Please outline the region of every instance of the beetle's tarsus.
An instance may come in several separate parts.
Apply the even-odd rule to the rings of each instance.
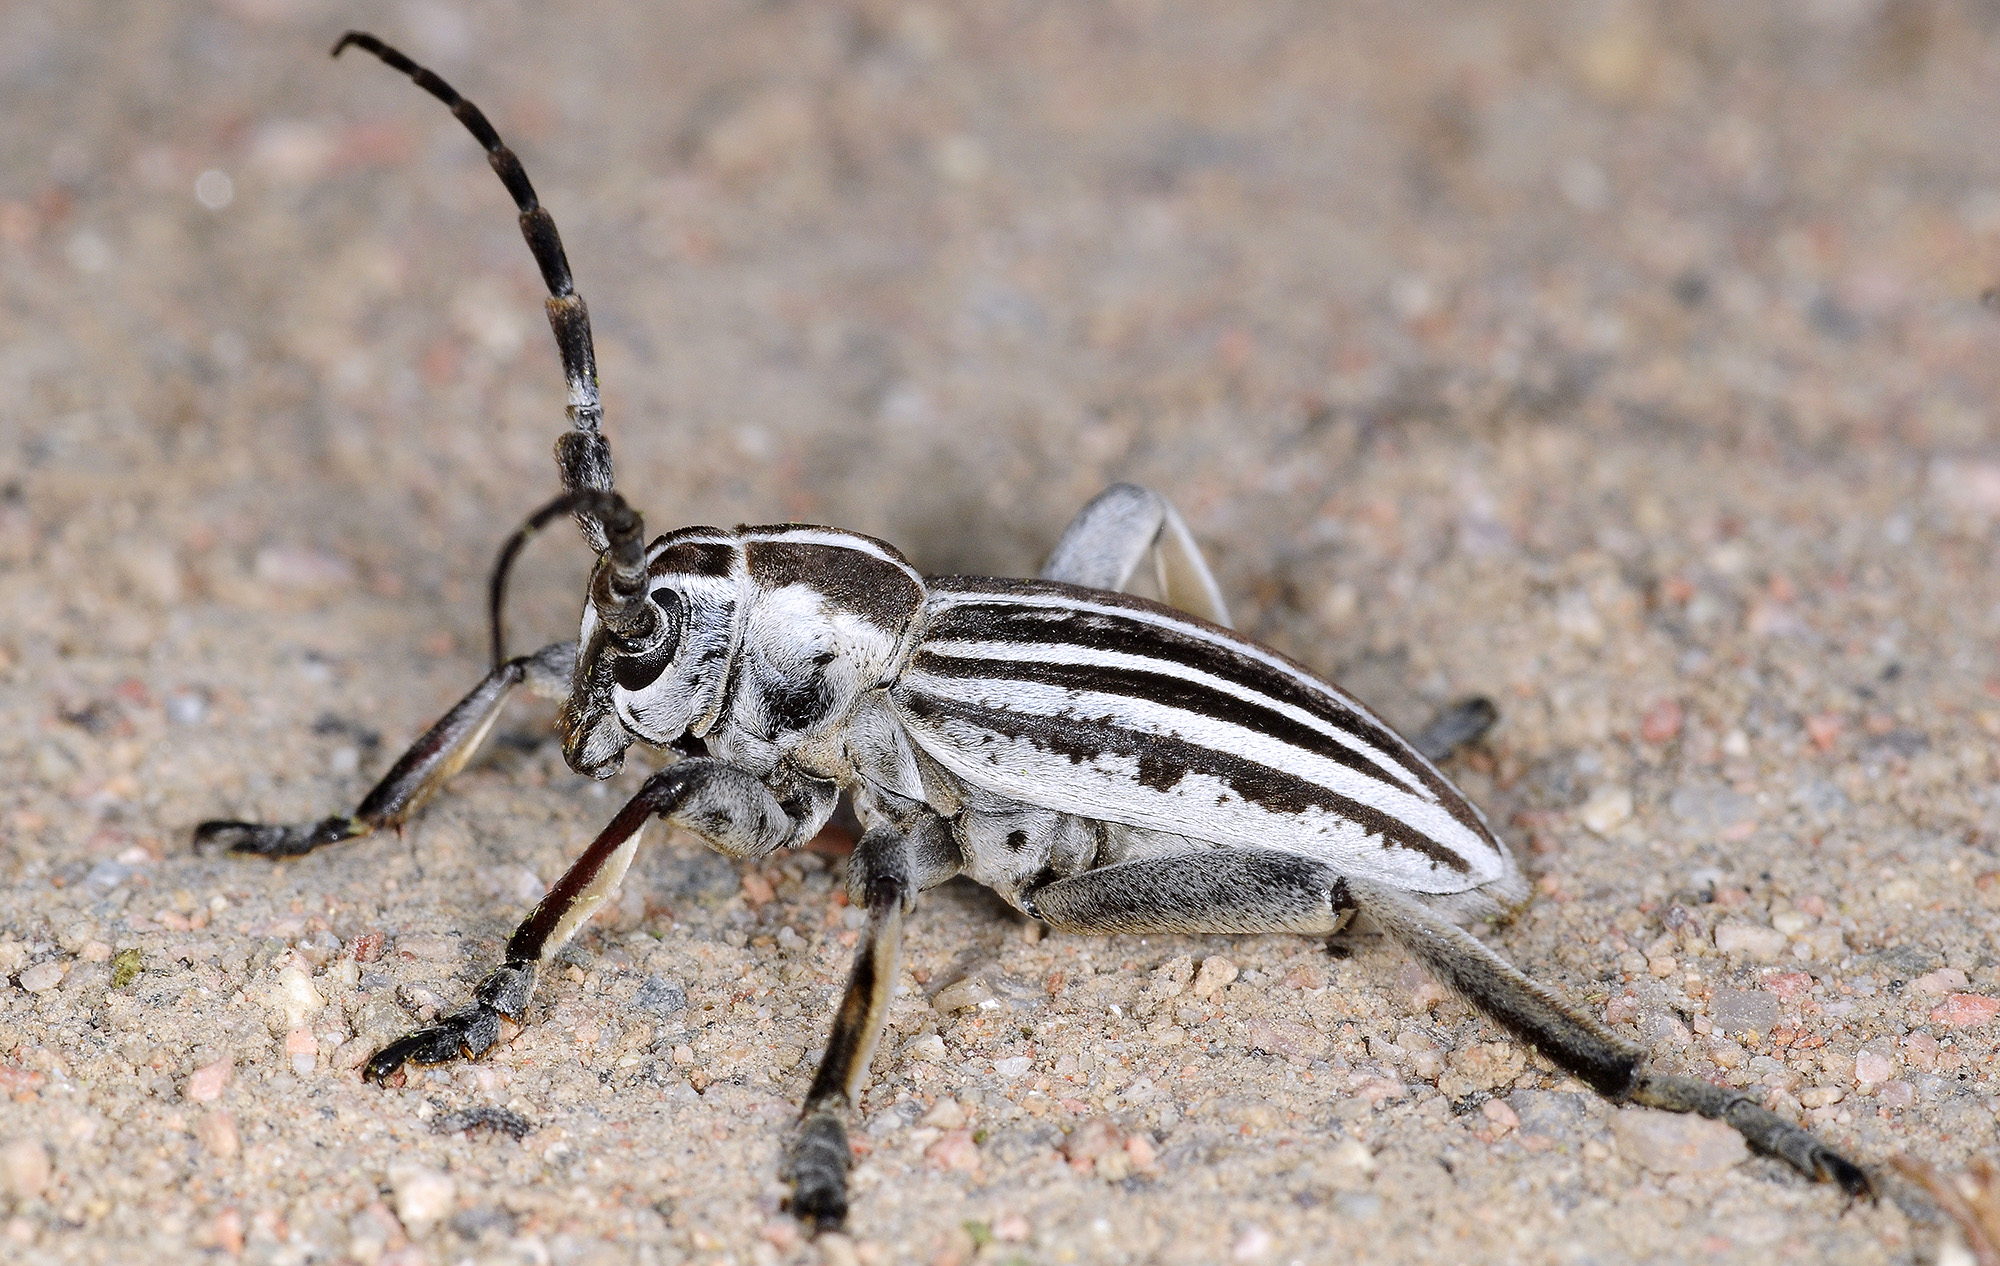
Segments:
[[[800,1124],[785,1176],[794,1184],[789,1211],[816,1234],[842,1229],[848,1212],[847,1179],[850,1163],[850,1150],[845,1130],[836,1112],[822,1111],[809,1114]]]
[[[1481,738],[1498,720],[1498,711],[1490,700],[1482,696],[1472,696],[1445,707],[1419,732],[1411,739],[1412,745],[1429,760],[1440,763],[1459,749]]]
[[[367,823],[348,816],[335,815],[314,823],[281,825],[232,820],[214,820],[203,822],[194,829],[193,842],[197,853],[230,852],[280,858],[300,856],[325,845],[367,834],[372,829]]]
[[[487,1053],[501,1039],[504,1016],[486,1003],[477,1003],[395,1041],[372,1056],[363,1067],[363,1080],[380,1083],[408,1064],[431,1065],[447,1063],[460,1058],[476,1059]]]
[[[1851,1198],[1874,1200],[1874,1185],[1865,1171],[1807,1131],[1763,1107],[1750,1094],[1690,1077],[1643,1075],[1628,1097],[1630,1103],[1677,1112],[1691,1112],[1723,1122],[1739,1132],[1754,1151],[1780,1159],[1811,1180],[1836,1183]]]

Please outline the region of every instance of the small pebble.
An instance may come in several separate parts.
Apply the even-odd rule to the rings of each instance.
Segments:
[[[1675,699],[1662,699],[1651,705],[1643,715],[1640,726],[1640,737],[1648,743],[1666,743],[1678,735],[1684,723],[1684,711],[1682,705]]]
[[[1332,1149],[1329,1159],[1335,1166],[1364,1173],[1372,1172],[1376,1167],[1376,1161],[1366,1145],[1354,1138],[1350,1137],[1343,1140]]]
[[[313,983],[311,975],[296,961],[282,970],[267,997],[268,1004],[281,1015],[287,1031],[300,1027],[306,1019],[325,1006],[325,999]]]
[[[393,1196],[397,1215],[413,1235],[420,1235],[450,1212],[455,1200],[455,1183],[451,1177],[439,1171],[411,1162],[396,1162],[389,1165],[387,1177]]]
[[[1013,1056],[994,1061],[994,1073],[1001,1078],[1010,1079],[1021,1077],[1029,1071],[1033,1060],[1028,1056]]]
[[[1777,996],[1767,991],[1715,988],[1709,1000],[1708,1015],[1715,1027],[1727,1034],[1750,1032],[1768,1033],[1779,1021],[1781,1012]]]
[[[959,1011],[985,1008],[996,1001],[992,992],[982,979],[969,977],[943,988],[932,999],[933,1006],[939,1011],[947,1014]]]
[[[232,1116],[227,1110],[215,1109],[204,1114],[197,1124],[195,1132],[197,1138],[208,1152],[219,1160],[230,1160],[237,1156],[240,1150],[240,1136]]]
[[[1715,928],[1714,941],[1717,949],[1725,953],[1740,953],[1756,962],[1775,962],[1783,953],[1788,943],[1787,935],[1776,929],[1733,919],[1724,921]]]
[[[1615,1113],[1611,1120],[1613,1137],[1619,1154],[1638,1165],[1656,1172],[1678,1174],[1705,1174],[1722,1172],[1742,1162],[1749,1155],[1743,1137],[1730,1127],[1698,1116],[1627,1107]]]
[[[244,1222],[240,1211],[234,1208],[222,1210],[212,1221],[209,1236],[213,1244],[232,1256],[241,1255],[244,1246],[245,1234]]]
[[[110,961],[113,955],[113,947],[107,943],[96,939],[85,944],[79,952],[79,957],[88,962],[101,963]]]
[[[1169,960],[1151,973],[1146,991],[1147,1000],[1156,1003],[1170,999],[1182,993],[1194,976],[1194,964],[1189,955],[1179,955]]]
[[[55,989],[62,981],[64,970],[61,963],[51,960],[28,967],[19,974],[18,982],[23,990],[33,994],[40,994]]]
[[[317,1042],[311,1030],[304,1026],[292,1030],[287,1034],[284,1045],[285,1053],[294,1072],[302,1076],[311,1073],[317,1061]]]
[[[1094,1161],[1124,1146],[1125,1134],[1110,1117],[1099,1116],[1084,1121],[1067,1135],[1059,1149],[1075,1168],[1087,1170]]]
[[[932,1063],[942,1063],[947,1055],[944,1041],[940,1035],[933,1033],[914,1038],[905,1044],[904,1049],[910,1058]]]
[[[1520,1123],[1518,1115],[1504,1099],[1494,1098],[1488,1100],[1482,1107],[1482,1114],[1496,1128],[1495,1138],[1517,1129]]]
[[[1586,828],[1601,836],[1607,835],[1632,817],[1634,810],[1633,796],[1629,788],[1622,786],[1606,786],[1598,789],[1578,810],[1578,819]]]
[[[1830,1085],[1808,1087],[1798,1093],[1799,1102],[1806,1108],[1828,1107],[1840,1103],[1845,1097],[1845,1092],[1842,1087]]]
[[[861,1266],[861,1260],[856,1251],[854,1243],[847,1235],[839,1232],[828,1232],[816,1236],[814,1243],[818,1249],[825,1266]]]
[[[1260,1018],[1250,1022],[1248,1029],[1248,1044],[1251,1049],[1264,1051],[1291,1059],[1308,1061],[1325,1056],[1330,1048],[1330,1039],[1304,1024],[1290,1020],[1274,1018]]]
[[[948,1171],[970,1172],[980,1167],[980,1152],[968,1129],[955,1129],[945,1134],[925,1149],[925,1157],[938,1167]]]
[[[230,1080],[233,1064],[232,1058],[227,1055],[196,1070],[188,1077],[183,1090],[184,1096],[191,1101],[201,1103],[212,1102],[219,1098]]]
[[[1964,971],[1953,968],[1941,968],[1909,980],[1908,986],[1911,991],[1927,996],[1942,997],[1956,990],[1962,990],[1970,983]]]
[[[1209,997],[1235,980],[1239,974],[1239,968],[1231,959],[1217,955],[1212,955],[1204,959],[1192,983],[1192,993],[1197,997]]]
[[[1856,1082],[1861,1085],[1879,1084],[1888,1081],[1894,1072],[1893,1063],[1889,1057],[1878,1052],[1865,1049],[1856,1053],[1854,1073]]]
[[[1929,1018],[1933,1022],[1956,1028],[1980,1027],[1992,1023],[2000,1013],[2000,999],[1963,993],[1955,993],[1948,996],[1942,1005],[1930,1012]]]
[[[1243,1263],[1253,1263],[1265,1260],[1271,1253],[1273,1242],[1269,1232],[1260,1227],[1250,1225],[1240,1235],[1231,1252],[1232,1260]]]
[[[958,1129],[966,1125],[967,1117],[962,1106],[954,1099],[948,1097],[939,1099],[933,1107],[919,1120],[919,1125],[946,1131]]]
[[[1029,1237],[1031,1229],[1025,1217],[1017,1213],[1008,1213],[995,1218],[992,1224],[992,1232],[995,1239],[1002,1242],[1013,1243],[1025,1242]]]
[[[51,1167],[47,1149],[38,1138],[18,1138],[0,1148],[0,1186],[19,1200],[27,1200],[40,1196],[51,1179]]]

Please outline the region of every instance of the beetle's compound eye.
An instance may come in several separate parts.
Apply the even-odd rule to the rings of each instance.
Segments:
[[[629,692],[639,691],[655,682],[671,663],[679,643],[684,621],[684,604],[679,594],[671,588],[659,588],[648,595],[658,611],[655,631],[644,646],[634,647],[618,644],[613,654],[613,677],[617,685]]]

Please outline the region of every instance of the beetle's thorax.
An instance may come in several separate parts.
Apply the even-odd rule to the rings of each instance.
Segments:
[[[588,605],[583,618],[576,675],[563,721],[570,764],[586,773],[609,774],[631,741],[668,745],[688,734],[704,739],[711,753],[760,771],[849,716],[861,695],[892,678],[907,651],[912,625],[926,598],[922,579],[894,548],[866,536],[822,527],[782,525],[736,529],[686,528],[659,538],[648,548],[649,596],[664,618],[667,635],[638,653],[613,645]]]

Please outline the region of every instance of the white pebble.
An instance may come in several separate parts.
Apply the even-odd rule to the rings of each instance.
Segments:
[[[1192,985],[1192,992],[1197,997],[1207,997],[1217,992],[1237,978],[1239,970],[1234,961],[1219,955],[1212,955],[1204,959]]]
[[[1749,1155],[1743,1137],[1728,1126],[1696,1116],[1629,1107],[1614,1114],[1611,1124],[1619,1154],[1638,1165],[1656,1172],[1676,1174],[1702,1174],[1722,1172],[1742,1162]]]
[[[388,1168],[388,1181],[392,1191],[398,1216],[413,1235],[420,1235],[450,1212],[455,1199],[455,1183],[449,1175],[413,1162],[394,1162]]]
[[[0,1187],[23,1201],[37,1197],[45,1190],[52,1175],[47,1149],[38,1138],[20,1138],[0,1149]]]
[[[1784,933],[1776,929],[1733,919],[1724,921],[1715,928],[1714,939],[1717,949],[1725,953],[1741,953],[1754,962],[1775,962],[1787,947],[1788,939]]]
[[[37,964],[22,971],[17,979],[21,988],[30,993],[39,994],[52,990],[60,984],[64,974],[63,966],[58,962],[51,960]]]
[[[1605,786],[1598,789],[1578,810],[1578,818],[1586,828],[1601,836],[1607,835],[1632,817],[1634,810],[1634,798],[1629,788],[1622,786]]]
[[[975,977],[969,977],[946,987],[933,997],[933,1006],[940,1012],[949,1013],[964,1010],[981,1009],[996,1001],[991,991],[983,981]]]
[[[324,1007],[325,1001],[304,969],[295,963],[280,972],[277,981],[267,996],[269,1004],[283,1015],[286,1031],[300,1027],[306,1019]]]

